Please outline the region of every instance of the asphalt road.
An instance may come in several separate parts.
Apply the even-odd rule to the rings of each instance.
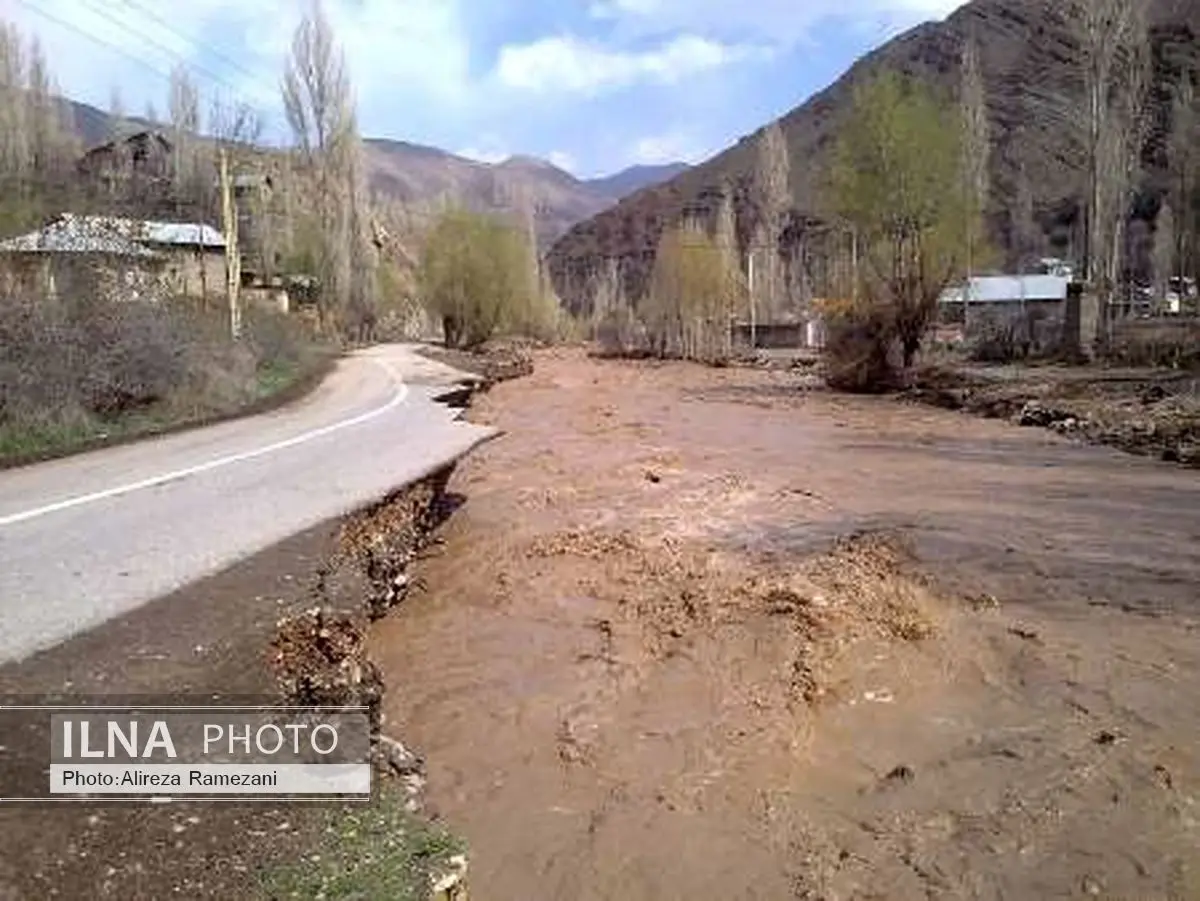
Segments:
[[[344,360],[317,390],[298,403],[269,414],[0,473],[0,663],[19,660],[245,558],[303,530],[375,500],[493,436],[494,431],[457,420],[458,412],[431,399],[469,376],[419,356],[411,346],[391,345],[364,350]]]

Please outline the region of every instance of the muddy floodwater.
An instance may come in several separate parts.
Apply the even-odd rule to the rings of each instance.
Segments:
[[[507,432],[463,465],[450,485],[464,502],[419,574],[426,588],[376,627],[371,641],[387,681],[386,727],[427,756],[431,804],[471,845],[471,898],[502,901],[723,899],[1200,898],[1200,474],[1048,434],[885,399],[845,398],[815,389],[798,373],[594,361],[573,350],[540,355],[534,376],[495,387],[470,414]]]

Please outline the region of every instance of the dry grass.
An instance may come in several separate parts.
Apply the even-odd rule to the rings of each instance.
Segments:
[[[97,297],[76,301],[10,295],[0,299],[0,461],[71,449],[102,438],[113,439],[236,412],[288,387],[317,367],[323,357],[295,323],[273,313],[249,311],[243,341],[231,341],[225,315],[184,300],[168,303],[116,302]]]

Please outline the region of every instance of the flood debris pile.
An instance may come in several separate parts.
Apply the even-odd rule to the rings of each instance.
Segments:
[[[907,392],[909,399],[985,417],[1005,419],[1024,427],[1044,428],[1093,444],[1115,447],[1134,454],[1200,468],[1200,378],[1174,375],[1155,377],[1123,377],[1100,374],[1078,376],[1032,370],[1012,379],[993,379],[931,367],[923,373],[918,384]]]
[[[534,370],[533,356],[528,348],[515,344],[498,344],[484,348],[482,354],[484,359],[482,373],[488,385],[531,375]]]
[[[519,341],[496,339],[472,350],[450,349],[435,347],[424,348],[423,352],[431,358],[460,370],[479,376],[482,380],[476,390],[486,391],[498,383],[531,375],[534,370],[534,360],[531,345]]]

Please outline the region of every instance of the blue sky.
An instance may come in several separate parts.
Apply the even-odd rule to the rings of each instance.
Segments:
[[[865,51],[918,22],[945,17],[959,0],[469,0],[324,0],[354,77],[364,134],[428,144],[491,162],[516,153],[544,156],[581,176],[603,175],[632,164],[704,159],[799,103],[832,80]],[[292,30],[306,4],[303,0],[194,0],[162,5],[153,0],[0,0],[0,15],[41,40],[64,93],[105,108],[116,84],[126,110],[140,114],[149,103],[166,110],[166,75],[176,63],[190,64],[205,95],[245,100],[261,108],[276,131],[283,129],[276,88]]]

